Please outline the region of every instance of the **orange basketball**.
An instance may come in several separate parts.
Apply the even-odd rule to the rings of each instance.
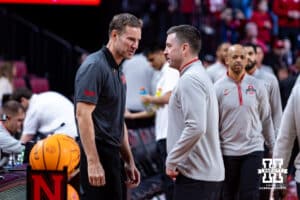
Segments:
[[[69,184],[67,184],[67,200],[79,200],[79,196],[76,190]]]
[[[80,160],[80,150],[78,145],[74,139],[68,136],[60,134],[56,134],[48,137],[43,140],[39,141],[33,148],[30,153],[30,164],[33,170],[62,170],[65,165],[68,169],[68,174],[70,175],[78,165]]]

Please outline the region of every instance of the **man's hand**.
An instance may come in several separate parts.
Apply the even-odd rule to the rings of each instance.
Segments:
[[[125,118],[128,119],[133,119],[133,113],[132,113],[128,110],[126,108],[124,115]]]
[[[270,192],[270,196],[269,200],[271,200],[284,199],[287,193],[287,189],[276,189],[276,185],[274,184],[273,183],[272,188]],[[283,176],[283,181],[284,185],[288,186],[287,185],[287,176],[285,176],[287,175]]]
[[[176,170],[174,170],[166,168],[166,173],[171,179],[175,181],[177,176],[178,176],[179,172]]]
[[[89,162],[88,163],[88,172],[89,182],[92,186],[101,187],[99,186],[104,186],[106,184],[105,177],[105,172],[103,168],[101,163],[99,162],[95,162],[91,161]]]
[[[271,200],[284,199],[287,193],[287,191],[283,189],[278,190],[273,188],[272,188],[270,193],[270,197],[269,200]]]
[[[150,95],[142,95],[141,97],[141,101],[144,103],[152,103],[152,96]]]
[[[138,186],[140,182],[140,174],[134,163],[130,164],[125,163],[125,170],[127,177],[127,179],[126,184],[128,188],[134,188]]]

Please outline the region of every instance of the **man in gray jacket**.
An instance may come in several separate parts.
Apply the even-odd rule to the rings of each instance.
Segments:
[[[275,136],[277,136],[278,130],[279,128],[282,115],[282,106],[280,92],[278,81],[276,77],[272,74],[264,71],[258,68],[256,59],[257,55],[257,49],[256,45],[247,43],[243,45],[246,51],[247,55],[248,64],[247,64],[245,69],[248,74],[253,76],[259,80],[265,85],[269,99],[270,106],[273,123],[275,134]]]
[[[21,153],[25,148],[25,146],[21,144],[21,141],[17,140],[14,136],[16,134],[21,132],[21,130],[25,116],[25,112],[24,109],[20,103],[12,100],[11,100],[9,101],[8,101],[4,104],[0,113],[1,114],[0,129],[0,152],[1,152],[9,154],[14,153]],[[0,161],[0,166],[6,164],[4,163]],[[3,158],[3,156],[0,155],[1,161]]]
[[[256,78],[263,83],[267,91],[271,112],[275,136],[276,138],[278,131],[282,115],[282,106],[280,93],[278,81],[274,74],[270,73],[259,68],[258,65],[257,59],[258,55],[258,50],[257,46],[251,43],[247,43],[243,45],[246,51],[247,57],[248,62],[245,68],[247,73],[252,76]],[[269,191],[267,190],[260,190],[260,200],[268,200],[269,196]],[[265,147],[264,156],[266,158],[268,157],[269,151],[267,147]],[[264,187],[265,183],[261,183],[262,187]]]
[[[167,33],[166,47],[164,52],[171,67],[179,70],[181,76],[177,85],[173,91],[169,103],[169,121],[167,137],[167,146],[168,154],[166,162],[166,174],[175,179],[174,196],[174,200],[180,200],[188,198],[189,200],[220,199],[220,195],[221,183],[224,179],[224,168],[220,146],[218,130],[218,117],[217,101],[212,82],[206,72],[198,58],[201,45],[201,41],[200,34],[197,29],[189,25],[172,26]]]
[[[211,79],[213,83],[214,83],[223,76],[226,75],[227,69],[226,65],[225,64],[225,60],[228,49],[230,47],[230,43],[226,42],[221,44],[220,44],[218,48],[216,53],[217,59],[217,60],[214,64],[207,68],[207,72]]]
[[[273,158],[283,159],[283,164],[281,168],[286,169],[290,160],[291,154],[295,139],[297,139],[297,144],[300,145],[300,110],[300,84],[297,84],[293,89],[283,113],[281,124],[279,130],[278,137],[275,144]],[[294,162],[296,170],[295,179],[297,183],[297,187],[298,197],[300,197],[300,152],[298,152],[296,158]]]
[[[226,60],[228,68],[228,72],[226,76],[216,82],[215,87],[219,105],[220,121],[219,125],[222,151],[225,165],[225,178],[223,192],[223,200],[230,200],[234,199],[245,200],[255,200],[259,199],[259,181],[258,169],[261,168],[264,148],[264,141],[271,152],[272,152],[275,138],[269,103],[266,89],[262,83],[253,77],[246,74],[245,69],[247,62],[245,49],[240,45],[234,45],[229,48]]]

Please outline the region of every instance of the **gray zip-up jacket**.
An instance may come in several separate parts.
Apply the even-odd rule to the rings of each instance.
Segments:
[[[300,84],[297,84],[293,89],[283,113],[281,124],[279,130],[278,136],[276,141],[274,150],[273,157],[283,159],[283,168],[287,168],[290,158],[292,149],[294,145],[295,138],[297,137],[298,147],[300,143]],[[300,184],[300,154],[299,151],[294,163],[296,170],[296,181]]]
[[[222,76],[226,75],[227,69],[225,65],[218,61],[216,62],[207,68],[206,71],[211,79],[214,84],[218,79],[222,78]]]
[[[251,75],[263,82],[267,90],[268,94],[271,111],[272,118],[274,130],[275,132],[275,137],[277,137],[280,124],[282,115],[282,107],[280,91],[278,82],[275,76],[275,75],[272,74],[259,69],[256,69],[254,73]]]
[[[167,139],[168,156],[166,162],[166,167],[173,170],[177,169],[180,173],[187,177],[197,180],[210,181],[224,181],[224,167],[220,145],[218,130],[218,112],[216,95],[214,91],[212,83],[200,61],[196,61],[183,71],[177,85],[173,91],[169,103],[169,121]]]
[[[21,142],[13,137],[5,128],[0,122],[0,150],[1,150],[6,153],[21,153],[25,148],[25,146],[21,144]]]
[[[248,154],[257,151],[263,151],[264,147],[263,145],[265,140],[268,147],[272,152],[275,138],[268,97],[265,86],[255,78],[249,75],[245,74],[240,83],[237,83],[227,75],[215,83],[215,88],[219,105],[220,121],[219,125],[221,141],[221,144],[223,155],[230,156],[239,156]]]

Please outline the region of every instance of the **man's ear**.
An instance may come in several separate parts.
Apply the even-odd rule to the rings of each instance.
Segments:
[[[183,43],[182,46],[183,51],[185,51],[189,49],[189,44],[187,43]]]
[[[188,43],[183,43],[181,49],[182,47],[182,51],[184,55],[185,54],[189,51],[190,47]]]
[[[110,38],[115,39],[116,38],[118,34],[117,30],[112,30],[110,36]]]

